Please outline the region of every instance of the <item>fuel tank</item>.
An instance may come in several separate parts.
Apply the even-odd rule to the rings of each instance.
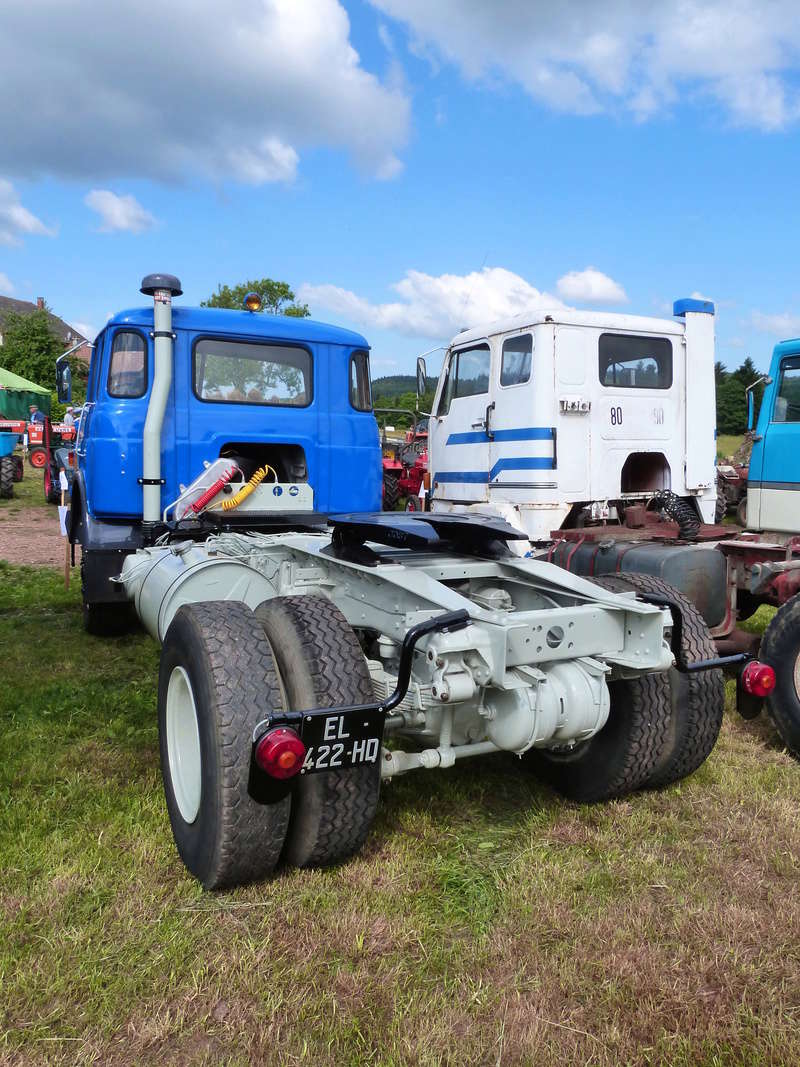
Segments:
[[[553,549],[540,556],[574,573],[589,577],[629,573],[643,573],[659,577],[683,592],[701,613],[709,628],[719,627],[725,619],[727,595],[727,562],[722,552],[709,544],[666,544],[658,542],[625,541],[613,539],[583,542],[559,541]]]

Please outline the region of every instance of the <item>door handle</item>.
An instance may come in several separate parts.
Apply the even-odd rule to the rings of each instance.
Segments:
[[[486,435],[490,441],[494,439],[494,433],[490,427],[491,414],[495,407],[495,402],[492,402],[487,406],[484,424]]]

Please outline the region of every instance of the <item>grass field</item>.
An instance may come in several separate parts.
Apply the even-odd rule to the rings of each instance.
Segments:
[[[719,434],[716,441],[717,449],[717,459],[732,458],[742,443],[744,439],[743,435],[737,435]]]
[[[598,807],[566,804],[528,778],[513,758],[466,762],[447,772],[412,774],[384,788],[379,817],[364,853],[338,870],[281,873],[272,881],[221,895],[202,894],[175,856],[160,786],[155,719],[156,646],[144,634],[104,642],[82,634],[77,589],[66,592],[57,572],[0,565],[0,646],[3,650],[0,715],[0,1062],[7,1064],[598,1064],[790,1065],[800,1063],[800,767],[783,753],[768,724],[727,717],[719,745],[703,769],[681,786]]]

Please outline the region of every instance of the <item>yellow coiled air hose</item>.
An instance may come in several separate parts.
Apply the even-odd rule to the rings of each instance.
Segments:
[[[238,507],[256,488],[270,472],[271,472],[277,482],[277,475],[274,469],[266,463],[255,472],[248,482],[231,498],[222,502],[222,510],[226,512],[230,511]]]

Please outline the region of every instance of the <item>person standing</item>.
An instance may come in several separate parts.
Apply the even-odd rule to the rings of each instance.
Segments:
[[[29,407],[29,421],[32,423],[45,423],[45,417],[36,404],[31,404]]]

